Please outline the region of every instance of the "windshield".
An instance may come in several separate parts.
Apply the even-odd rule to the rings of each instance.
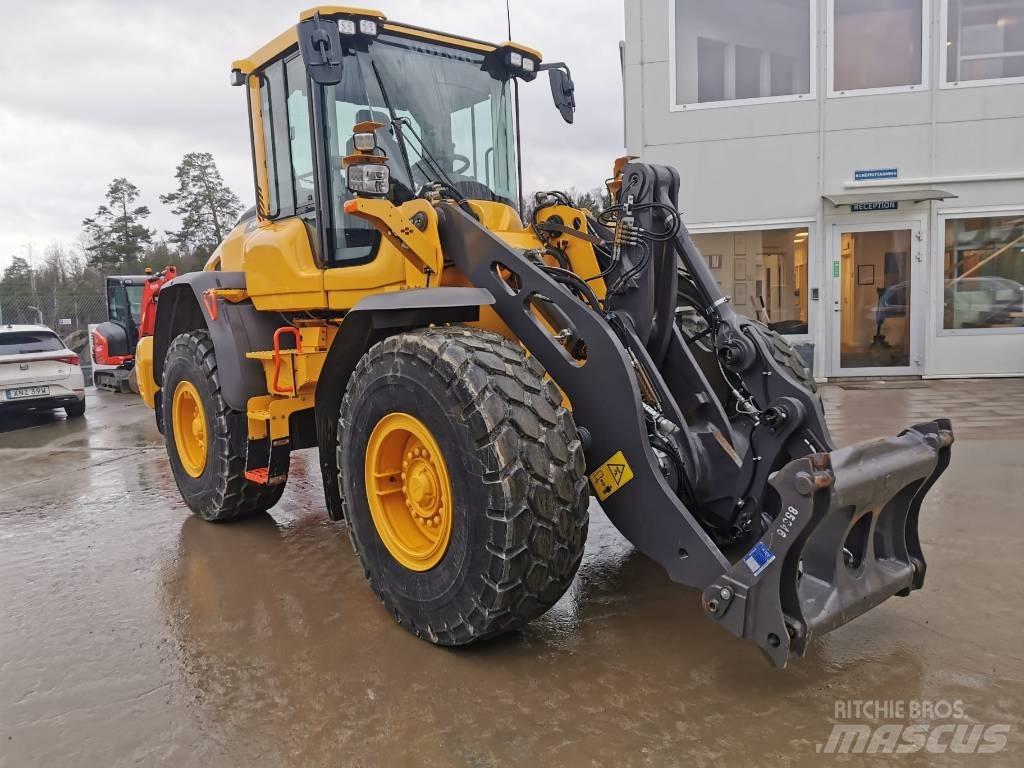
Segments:
[[[64,344],[52,331],[16,331],[0,333],[0,355],[13,355],[57,351],[65,349]]]
[[[378,132],[378,141],[388,156],[394,180],[407,187],[411,197],[425,182],[451,183],[460,194],[470,199],[494,200],[514,206],[517,196],[510,84],[494,78],[482,69],[484,55],[392,35],[382,35],[365,51],[346,61],[341,84],[324,87],[329,162],[335,211],[341,211],[344,201],[352,195],[346,189],[340,159],[353,151],[352,130],[356,123],[370,119],[388,126],[392,114],[406,123],[398,137],[392,129]],[[336,256],[347,260],[368,258],[376,247],[377,234],[368,223],[350,216],[339,216],[335,231]],[[447,178],[441,177],[425,154],[432,157]]]

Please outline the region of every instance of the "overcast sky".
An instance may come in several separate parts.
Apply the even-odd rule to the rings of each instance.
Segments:
[[[254,198],[244,90],[228,86],[230,62],[252,52],[295,22],[312,1],[260,0],[224,2],[220,0],[54,0],[41,6],[24,0],[0,0],[0,269],[31,243],[39,260],[46,245],[56,239],[73,245],[80,233],[82,219],[94,213],[112,179],[123,175],[137,185],[152,213],[148,223],[160,233],[177,223],[157,197],[173,189],[175,167],[186,151],[211,151],[227,183],[248,207]],[[623,152],[619,41],[623,36],[623,0],[512,0],[512,35],[515,40],[540,50],[548,61],[563,60],[570,65],[577,89],[576,125],[564,125],[553,106],[546,78],[525,85],[522,92],[525,190],[598,186],[610,173],[612,160]],[[368,4],[395,20],[497,42],[507,40],[505,0],[380,0]]]

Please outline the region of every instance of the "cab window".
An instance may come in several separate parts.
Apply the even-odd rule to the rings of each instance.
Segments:
[[[301,211],[313,208],[315,204],[314,174],[306,74],[301,57],[295,56],[286,62],[287,106],[292,177],[294,184],[294,197],[296,210]]]
[[[264,70],[261,80],[261,104],[265,158],[268,174],[269,218],[274,219],[289,217],[315,208],[315,194],[312,149],[305,70],[300,57],[296,54],[286,61],[275,62]]]
[[[264,69],[261,84],[261,100],[265,154],[268,177],[269,208],[268,217],[273,219],[294,215],[294,200],[291,186],[290,157],[286,109],[284,67],[283,62],[277,62]]]
[[[129,327],[140,322],[143,285],[108,284],[107,288],[108,298],[108,313],[110,320],[122,323]]]

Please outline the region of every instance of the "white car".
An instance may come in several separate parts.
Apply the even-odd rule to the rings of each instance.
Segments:
[[[78,355],[66,347],[54,331],[42,325],[9,325],[0,325],[0,414],[14,410],[63,408],[69,418],[84,416],[86,406],[83,375]]]

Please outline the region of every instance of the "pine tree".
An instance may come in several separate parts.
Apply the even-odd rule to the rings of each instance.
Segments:
[[[26,258],[16,255],[11,257],[11,261],[3,271],[0,281],[0,291],[6,295],[11,295],[30,292],[32,267]]]
[[[182,251],[201,252],[205,257],[217,246],[232,227],[242,208],[241,200],[224,182],[217,168],[212,154],[204,152],[187,153],[177,167],[176,176],[178,183],[177,190],[159,197],[162,203],[173,206],[172,212],[181,219],[181,228],[176,231],[168,231],[171,241],[181,246]]]
[[[106,195],[107,203],[99,206],[94,216],[82,221],[88,243],[86,247],[89,265],[105,273],[116,272],[128,262],[135,261],[152,238],[152,232],[144,225],[144,221],[151,213],[147,206],[135,206],[139,193],[139,189],[125,178],[115,178],[109,186]]]

